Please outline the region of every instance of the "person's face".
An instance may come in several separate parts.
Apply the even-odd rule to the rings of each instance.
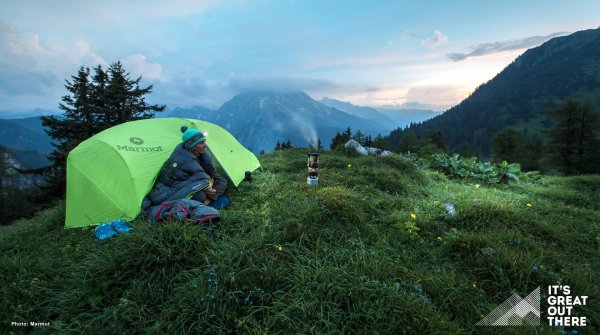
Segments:
[[[194,151],[197,155],[200,154],[204,154],[206,150],[206,145],[205,140],[203,140],[194,147]]]

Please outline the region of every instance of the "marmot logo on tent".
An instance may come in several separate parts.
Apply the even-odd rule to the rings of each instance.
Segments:
[[[116,149],[119,151],[143,152],[158,152],[163,151],[163,150],[162,146],[150,147],[142,147],[124,146],[116,145]]]
[[[145,142],[140,138],[136,137],[131,137],[130,140],[131,143],[135,145],[141,145]]]

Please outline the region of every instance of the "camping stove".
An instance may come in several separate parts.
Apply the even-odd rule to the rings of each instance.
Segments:
[[[321,155],[317,152],[311,152],[306,155],[308,156],[307,163],[308,173],[307,180],[307,184],[309,185],[316,186],[318,183],[318,167],[319,155]]]

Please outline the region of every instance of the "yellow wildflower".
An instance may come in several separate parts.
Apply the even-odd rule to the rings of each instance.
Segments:
[[[283,250],[282,246],[278,246],[278,251],[282,252],[281,251]]]
[[[477,288],[477,283],[475,282],[473,282],[472,286],[473,288]]]
[[[416,218],[416,214],[412,213],[410,214],[412,215],[410,215],[413,220],[416,220],[417,216]]]
[[[475,187],[478,188],[480,187],[480,184],[475,184]]]
[[[350,168],[353,166],[350,164],[349,163],[347,167]]]
[[[443,239],[443,238],[438,236],[437,239],[438,241],[442,241]]]
[[[532,207],[533,205],[531,203],[527,203],[527,207]]]

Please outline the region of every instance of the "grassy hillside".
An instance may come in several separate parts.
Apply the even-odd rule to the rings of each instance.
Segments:
[[[514,293],[523,297],[541,285],[544,299],[546,285],[570,285],[573,295],[589,295],[587,306],[575,306],[573,314],[587,317],[589,326],[575,329],[581,334],[600,333],[600,176],[548,177],[537,183],[480,186],[467,180],[454,180],[397,156],[383,159],[328,152],[322,153],[319,187],[306,186],[305,151],[296,150],[260,156],[264,169],[230,195],[232,206],[222,212],[222,223],[204,227],[172,222],[152,224],[140,218],[131,224],[136,231],[103,241],[94,240],[91,229],[63,229],[64,205],[60,204],[32,219],[0,229],[0,334],[15,332],[120,334],[125,332],[150,334],[255,333],[520,334],[562,334],[563,327],[476,327],[476,323]],[[50,322],[50,327],[11,327],[11,322]],[[457,216],[447,216],[443,204],[449,201],[456,206]],[[542,318],[547,305],[542,302]]]

